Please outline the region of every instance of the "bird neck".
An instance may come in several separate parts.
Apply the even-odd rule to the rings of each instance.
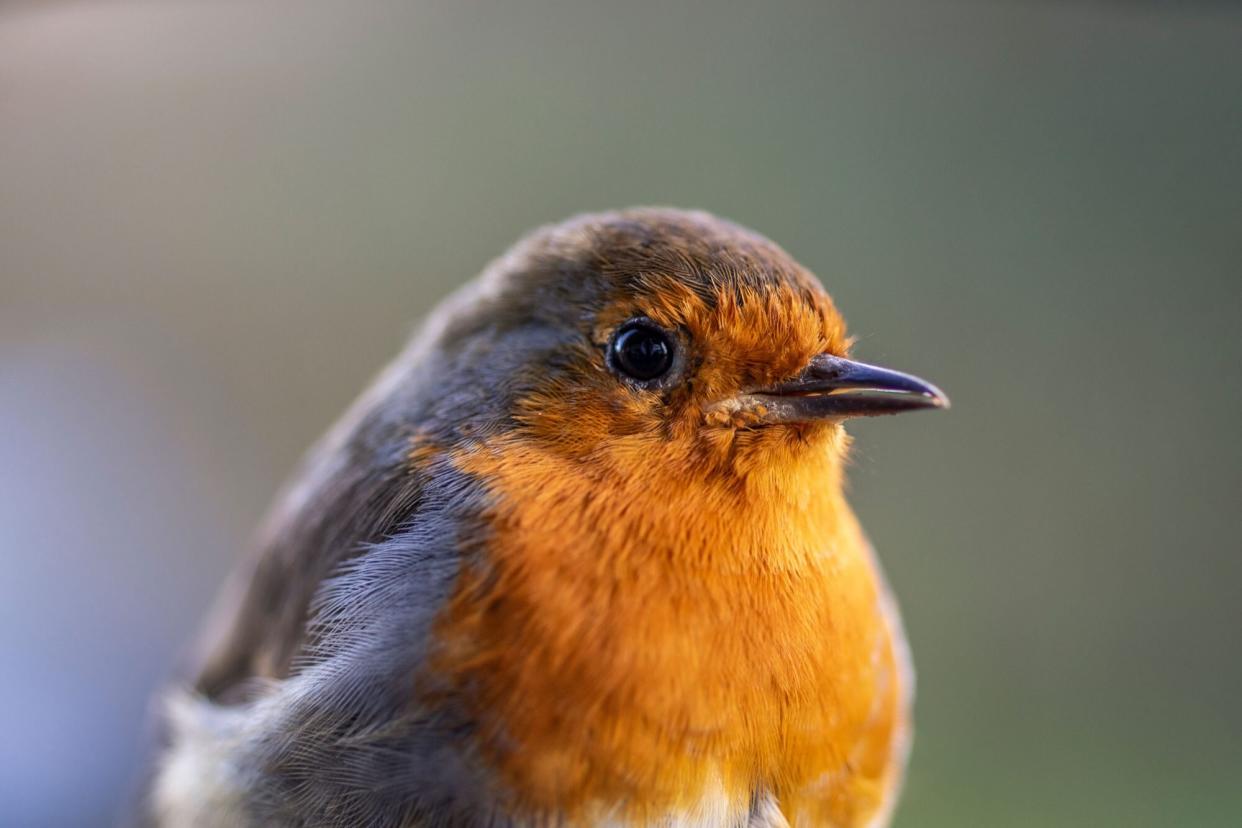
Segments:
[[[729,571],[758,569],[790,572],[821,560],[833,550],[832,538],[855,527],[843,493],[842,465],[849,441],[841,429],[827,426],[814,429],[776,429],[732,433],[728,443],[673,443],[639,437],[616,440],[589,455],[570,455],[519,438],[507,437],[457,453],[456,465],[487,488],[493,505],[487,519],[506,541],[491,552],[505,558],[512,540],[550,551],[568,568],[579,553],[597,566],[607,562],[614,572],[666,567]]]

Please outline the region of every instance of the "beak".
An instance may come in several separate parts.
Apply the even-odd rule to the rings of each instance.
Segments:
[[[948,397],[934,385],[914,376],[828,354],[822,354],[813,358],[807,367],[794,379],[751,392],[747,396],[752,404],[758,404],[766,412],[761,416],[765,422],[790,423],[892,414],[921,409],[948,409]]]

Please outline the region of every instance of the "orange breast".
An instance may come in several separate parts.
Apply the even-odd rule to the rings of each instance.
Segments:
[[[693,807],[705,790],[720,787],[743,808],[754,790],[775,795],[789,818],[803,816],[820,825],[861,826],[876,812],[898,771],[890,754],[904,715],[892,641],[882,610],[879,582],[862,535],[840,493],[839,464],[832,457],[827,429],[808,443],[807,435],[785,435],[765,449],[765,462],[741,477],[695,474],[660,441],[627,437],[591,463],[572,462],[507,436],[456,457],[459,468],[486,481],[494,500],[490,534],[476,562],[464,568],[457,591],[439,622],[435,667],[464,698],[479,722],[480,753],[526,810],[583,818],[597,808],[614,808],[639,823]]]

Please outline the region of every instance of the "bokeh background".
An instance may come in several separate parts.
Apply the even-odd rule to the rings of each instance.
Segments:
[[[31,2],[0,5],[0,810],[5,826],[107,825],[140,767],[150,695],[168,674],[281,479],[435,302],[530,227],[583,210],[647,203],[705,207],[766,232],[820,274],[854,325],[860,357],[925,374],[952,393],[953,412],[857,424],[852,496],[901,596],[920,672],[919,732],[899,826],[1234,826],[1242,824],[1242,142],[1242,8],[1235,4],[1133,2],[372,3],[342,2]]]

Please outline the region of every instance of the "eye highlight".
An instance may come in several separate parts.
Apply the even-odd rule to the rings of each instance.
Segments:
[[[609,362],[614,371],[641,383],[652,383],[666,376],[676,363],[676,342],[668,332],[646,320],[632,320],[618,329],[609,347]]]

